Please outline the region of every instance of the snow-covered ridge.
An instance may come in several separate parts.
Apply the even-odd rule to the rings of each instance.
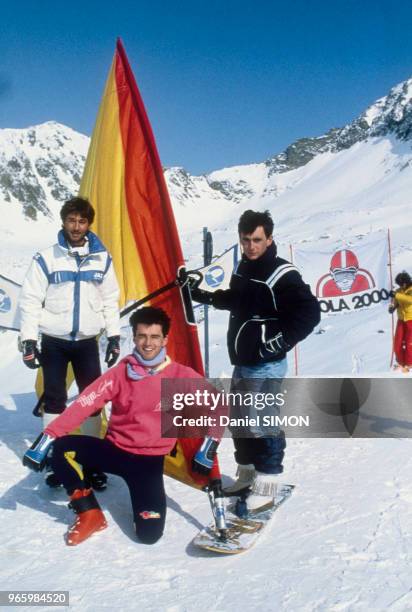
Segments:
[[[380,98],[350,124],[341,128],[333,128],[323,135],[312,138],[302,138],[292,144],[284,151],[263,162],[217,170],[206,175],[193,176],[183,168],[169,168],[164,171],[171,196],[176,207],[184,209],[188,207],[204,208],[206,202],[236,205],[268,197],[277,198],[292,187],[287,179],[283,186],[271,178],[298,169],[307,164],[317,156],[327,153],[337,153],[365,140],[391,135],[400,140],[410,140],[412,133],[412,78],[393,87],[387,96]],[[69,196],[77,192],[90,139],[57,122],[51,121],[24,129],[0,129],[0,201],[20,207],[24,217],[36,220],[46,217],[53,218],[64,200]]]
[[[412,78],[393,87],[387,96],[380,98],[351,123],[341,128],[333,128],[323,135],[312,138],[303,138],[291,144],[285,151],[270,158],[264,162],[221,169],[204,176],[191,176],[182,168],[169,168],[165,174],[174,205],[180,204],[186,208],[183,215],[176,206],[175,211],[184,228],[189,228],[188,207],[196,208],[197,221],[206,223],[208,212],[213,207],[213,214],[209,212],[210,219],[225,218],[224,210],[232,217],[234,207],[238,210],[253,206],[282,208],[283,198],[292,199],[298,185],[304,186],[305,181],[319,165],[323,168],[324,176],[328,175],[328,169],[336,156],[363,143],[376,144],[383,156],[371,156],[369,147],[364,148],[367,159],[374,157],[373,163],[375,167],[370,166],[363,168],[364,177],[374,183],[385,172],[385,194],[388,190],[390,181],[399,171],[408,168],[410,161],[412,130]],[[340,184],[345,182],[356,190],[356,181],[344,162],[353,156],[341,156],[340,167]],[[350,164],[357,177],[360,170]],[[358,164],[362,164],[362,156],[356,155]],[[398,186],[394,180],[393,189],[395,195]],[[319,188],[322,179],[321,174],[317,183]],[[382,144],[382,138],[388,142],[387,146]],[[345,196],[346,188],[341,195]],[[358,193],[362,200],[362,193]]]
[[[36,220],[41,216],[53,218],[56,207],[78,190],[90,139],[63,125],[52,121],[25,129],[0,129],[0,201],[21,207],[24,217]]]
[[[399,84],[392,88],[387,96],[378,100],[366,110],[362,116],[371,128],[371,135],[380,135],[384,133],[393,132],[397,133],[400,138],[411,138],[411,117],[410,117],[412,106],[412,78]]]

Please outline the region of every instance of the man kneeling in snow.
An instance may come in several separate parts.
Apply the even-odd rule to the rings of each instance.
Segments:
[[[135,312],[130,319],[135,347],[132,353],[86,388],[74,403],[45,429],[41,437],[25,455],[23,461],[26,466],[38,471],[44,467],[48,451],[53,444],[53,456],[49,459],[56,475],[60,478],[70,497],[70,506],[76,514],[76,518],[66,535],[66,543],[73,546],[79,544],[93,534],[106,528],[107,523],[92,490],[85,483],[83,471],[90,467],[120,476],[125,480],[129,488],[137,537],[142,543],[153,544],[162,536],[166,517],[166,502],[163,478],[163,467],[164,457],[174,446],[176,438],[161,438],[161,418],[160,403],[162,378],[202,378],[193,369],[171,361],[166,352],[170,320],[166,313],[160,308],[146,307]],[[113,404],[106,437],[102,439],[79,435],[65,435],[75,429],[108,400]]]

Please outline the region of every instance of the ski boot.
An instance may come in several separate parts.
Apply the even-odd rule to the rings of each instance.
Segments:
[[[78,545],[95,533],[105,529],[107,526],[107,522],[93,493],[92,489],[76,489],[70,497],[69,507],[77,514],[75,521],[69,528],[65,536],[66,544],[72,546]]]
[[[255,476],[255,468],[253,464],[241,465],[239,463],[236,474],[237,480],[230,485],[224,487],[223,491],[226,496],[235,496],[246,489],[251,486],[254,480]]]
[[[257,471],[251,490],[250,495],[246,498],[247,509],[250,516],[256,515],[273,507],[277,489],[277,474],[270,474],[262,473]]]

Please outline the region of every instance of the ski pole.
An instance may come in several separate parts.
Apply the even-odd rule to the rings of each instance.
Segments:
[[[219,533],[219,538],[226,542],[227,538],[227,527],[225,515],[224,498],[221,484],[221,480],[215,480],[206,488],[213,515],[215,522],[216,528]]]

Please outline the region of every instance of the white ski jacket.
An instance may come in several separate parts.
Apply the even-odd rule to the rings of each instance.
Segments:
[[[97,236],[91,231],[87,233],[89,253],[84,257],[70,251],[63,232],[58,233],[58,243],[38,253],[34,257],[23,284],[20,301],[21,317],[21,341],[29,339],[37,340],[39,332],[52,336],[70,340],[77,340],[96,336],[105,329],[108,337],[120,334],[119,315],[119,289],[110,255]]]

